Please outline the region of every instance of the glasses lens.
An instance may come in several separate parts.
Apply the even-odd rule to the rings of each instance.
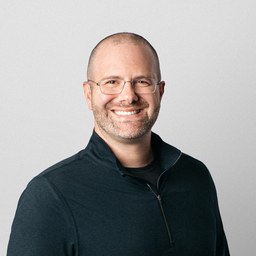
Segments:
[[[156,84],[157,84],[156,80],[152,78],[138,78],[133,80],[133,85],[135,92],[141,94],[154,93],[156,88]]]
[[[139,94],[146,94],[153,93],[155,92],[157,83],[155,79],[151,78],[137,78],[132,80],[132,82],[131,82],[135,92]],[[99,83],[101,92],[104,94],[118,94],[122,92],[125,81],[121,79],[115,78],[111,78],[107,79],[102,79]]]
[[[122,90],[124,82],[124,80],[120,79],[111,78],[109,79],[105,79],[101,80],[99,84],[100,84],[100,88],[102,93],[107,94],[119,94]]]

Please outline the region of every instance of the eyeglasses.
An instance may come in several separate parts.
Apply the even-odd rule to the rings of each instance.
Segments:
[[[156,86],[160,84],[160,80],[158,83],[155,79],[151,78],[146,78],[142,77],[144,78],[136,78],[130,81],[126,81],[122,79],[116,78],[111,78],[103,79],[101,80],[97,83],[91,80],[88,80],[88,82],[92,82],[101,88],[100,89],[101,93],[109,95],[120,94],[123,90],[126,83],[126,82],[130,82],[136,94],[151,94],[155,92],[156,90]]]

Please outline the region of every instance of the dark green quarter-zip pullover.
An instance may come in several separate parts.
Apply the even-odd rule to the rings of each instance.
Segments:
[[[7,256],[168,256],[228,256],[229,252],[218,207],[216,192],[211,176],[203,163],[181,152],[177,149],[163,142],[159,136],[152,132],[152,145],[160,160],[162,172],[155,188],[144,180],[129,175],[121,164],[113,154],[107,145],[94,131],[87,147],[75,155],[51,167],[40,174],[30,182],[20,198],[12,228],[8,249]]]

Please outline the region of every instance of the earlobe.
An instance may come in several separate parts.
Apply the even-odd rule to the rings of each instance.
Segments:
[[[92,102],[91,98],[92,94],[91,92],[91,88],[88,82],[84,82],[83,85],[84,90],[84,94],[86,98],[88,106],[89,109],[92,110]]]

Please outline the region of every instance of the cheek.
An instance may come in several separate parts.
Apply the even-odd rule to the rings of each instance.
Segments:
[[[113,100],[113,95],[106,95],[101,93],[99,94],[95,93],[92,98],[92,108],[98,107],[96,108],[99,109],[106,109],[107,105]]]
[[[154,93],[156,94],[148,95],[148,96],[144,98],[148,103],[151,108],[154,108],[159,105],[160,101],[160,97],[158,93]]]

